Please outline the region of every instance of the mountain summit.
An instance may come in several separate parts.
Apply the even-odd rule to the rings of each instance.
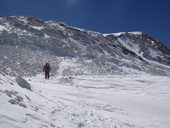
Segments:
[[[65,23],[53,21],[44,21],[35,17],[29,16],[9,16],[11,17],[0,18],[0,71],[10,75],[34,75],[38,73],[42,72],[42,65],[48,61],[51,65],[53,70],[53,74],[66,75],[96,74],[140,74],[147,73],[157,75],[170,75],[170,50],[159,41],[142,32],[128,32],[105,34],[100,33],[77,28],[65,24]]]

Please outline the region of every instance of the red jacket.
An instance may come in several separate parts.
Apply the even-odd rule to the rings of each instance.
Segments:
[[[43,68],[44,73],[45,72],[49,72],[51,70],[49,64],[45,64]]]

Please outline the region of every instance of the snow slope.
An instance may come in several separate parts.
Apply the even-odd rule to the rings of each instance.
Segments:
[[[104,34],[97,32],[82,29],[70,26],[66,24],[61,22],[51,21],[44,21],[38,18],[30,16],[8,16],[0,19],[0,72],[13,76],[22,75],[28,76],[28,75],[32,76],[41,73],[43,64],[47,62],[52,66],[53,71],[53,75],[59,75],[56,73],[64,74],[68,74],[68,72],[75,75],[78,74],[84,75],[85,74],[93,75],[110,74],[114,74],[121,75],[130,74],[132,75],[141,72],[150,74],[155,75],[170,75],[170,50],[159,41],[147,35],[142,32],[124,32],[118,33]],[[75,66],[66,65],[63,71],[58,71],[59,67],[58,65],[62,65],[66,61],[73,64]],[[156,63],[150,63],[151,61]]]
[[[14,16],[0,19],[0,108],[0,128],[169,128],[170,126],[170,85],[170,50],[160,42],[141,32],[126,32],[110,34],[103,34],[74,27],[65,24],[61,22],[51,21],[44,21],[35,17],[28,16]],[[42,65],[47,62],[51,64],[51,80],[45,80],[42,71]],[[13,76],[25,76],[24,79],[19,77],[15,78]]]
[[[28,77],[24,78],[32,85],[32,91],[22,88],[15,82],[15,78],[4,75],[0,75],[0,127],[3,128],[169,128],[170,126],[170,92],[170,78],[163,76],[139,75],[128,75],[130,76],[122,75],[102,75],[80,76],[63,76],[53,77],[49,80],[45,80],[43,75],[41,74],[34,77]]]
[[[121,32],[119,33],[105,34],[106,37],[112,35],[118,38],[119,43],[121,43],[124,47],[133,52],[142,58],[145,59],[156,61],[160,63],[165,63],[163,64],[169,65],[169,61],[170,59],[169,57],[170,53],[169,51],[160,41],[153,38],[149,36],[149,35],[142,32]],[[164,58],[167,58],[167,62],[165,62]]]

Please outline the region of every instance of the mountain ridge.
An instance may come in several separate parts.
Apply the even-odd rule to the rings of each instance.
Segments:
[[[157,40],[142,32],[128,32],[113,34],[104,34],[97,32],[85,30],[70,26],[62,22],[50,21],[44,21],[38,18],[30,16],[10,16],[12,17],[0,18],[0,38],[1,52],[0,57],[1,59],[0,64],[1,66],[0,71],[5,72],[12,75],[23,74],[27,75],[29,74],[34,75],[41,72],[41,70],[43,63],[48,62],[52,65],[54,70],[53,73],[56,74],[60,71],[61,74],[77,74],[98,74],[103,73],[124,74],[144,72],[154,74],[162,74],[167,75],[169,74],[170,58],[170,52],[167,47]],[[62,61],[66,61],[66,59],[72,63],[72,66],[64,67],[63,71],[60,70]],[[4,64],[7,67],[3,67]]]

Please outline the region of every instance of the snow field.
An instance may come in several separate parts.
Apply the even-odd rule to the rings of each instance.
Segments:
[[[170,98],[170,81],[169,77],[145,75],[121,76],[117,75],[113,76],[109,75],[83,76],[61,76],[53,77],[49,80],[45,80],[43,75],[37,75],[36,77],[24,78],[32,85],[32,92],[18,86],[12,78],[4,76],[1,76],[1,81],[4,80],[0,84],[1,88],[0,95],[0,100],[1,104],[0,111],[0,127],[7,128],[44,128],[170,128]],[[26,105],[26,107],[21,106],[19,104],[12,104],[8,101],[12,98],[14,98],[22,96],[23,100],[19,101]],[[12,93],[5,93],[5,89]]]

